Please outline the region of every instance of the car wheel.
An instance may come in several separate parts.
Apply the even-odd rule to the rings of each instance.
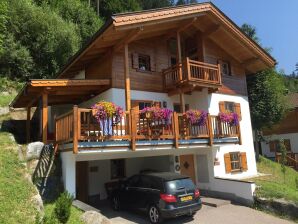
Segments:
[[[162,218],[159,210],[155,205],[151,205],[148,210],[148,214],[150,222],[156,224],[156,223],[160,223],[162,222]]]
[[[118,196],[113,196],[112,199],[112,206],[113,210],[118,211],[120,210],[120,201]]]

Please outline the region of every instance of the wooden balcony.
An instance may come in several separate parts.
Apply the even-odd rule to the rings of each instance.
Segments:
[[[136,151],[138,147],[146,146],[163,145],[169,145],[178,149],[181,145],[192,144],[201,144],[210,145],[229,142],[241,144],[241,135],[239,126],[233,126],[228,123],[223,122],[216,116],[212,116],[208,114],[208,118],[206,124],[202,126],[190,124],[182,114],[174,113],[170,121],[167,122],[163,120],[153,121],[137,113],[133,110],[124,112],[126,113],[121,119],[114,117],[103,120],[99,122],[93,117],[91,109],[79,108],[75,105],[72,111],[60,116],[55,119],[55,125],[56,129],[55,138],[57,146],[70,145],[75,154],[80,150],[95,148],[109,148],[126,147]]]
[[[207,63],[191,60],[187,58],[181,63],[173,66],[167,69],[163,70],[164,83],[164,87],[166,91],[170,91],[177,88],[177,87],[184,88],[188,91],[192,89],[206,87],[212,89],[218,89],[222,84],[221,78],[220,65],[209,64]]]

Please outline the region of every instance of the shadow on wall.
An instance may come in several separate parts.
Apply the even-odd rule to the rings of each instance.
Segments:
[[[45,145],[40,153],[40,157],[37,164],[31,179],[38,189],[43,201],[47,202],[51,202],[55,201],[63,190],[63,186],[61,182],[61,162],[59,156],[55,155],[53,144],[49,145]]]

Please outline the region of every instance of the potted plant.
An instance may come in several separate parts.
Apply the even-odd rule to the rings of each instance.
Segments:
[[[207,121],[207,117],[208,113],[206,111],[200,110],[195,110],[191,109],[187,111],[186,110],[185,114],[184,114],[189,123],[193,124],[191,125],[196,125],[203,126],[205,125]]]
[[[124,113],[122,108],[119,106],[118,106],[111,102],[101,101],[92,106],[92,114],[100,124],[103,120],[111,120],[112,118],[116,118],[112,121],[116,124],[120,122],[122,117]]]
[[[221,112],[220,114],[219,112],[219,118],[221,122],[226,122],[233,126],[237,126],[239,123],[239,121],[238,114],[233,112],[229,112],[225,113]]]
[[[163,120],[166,124],[170,123],[170,120],[172,116],[173,111],[167,108],[151,107],[147,107],[140,111],[140,114],[144,116],[144,117],[153,121]]]

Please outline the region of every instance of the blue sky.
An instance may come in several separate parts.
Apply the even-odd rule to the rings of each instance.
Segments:
[[[278,69],[283,69],[288,75],[295,69],[295,65],[298,61],[298,0],[282,0],[284,1],[276,0],[212,0],[213,3],[238,25],[240,26],[244,23],[248,23],[256,27],[258,36],[260,39],[263,46],[273,48],[271,55],[278,61]]]

